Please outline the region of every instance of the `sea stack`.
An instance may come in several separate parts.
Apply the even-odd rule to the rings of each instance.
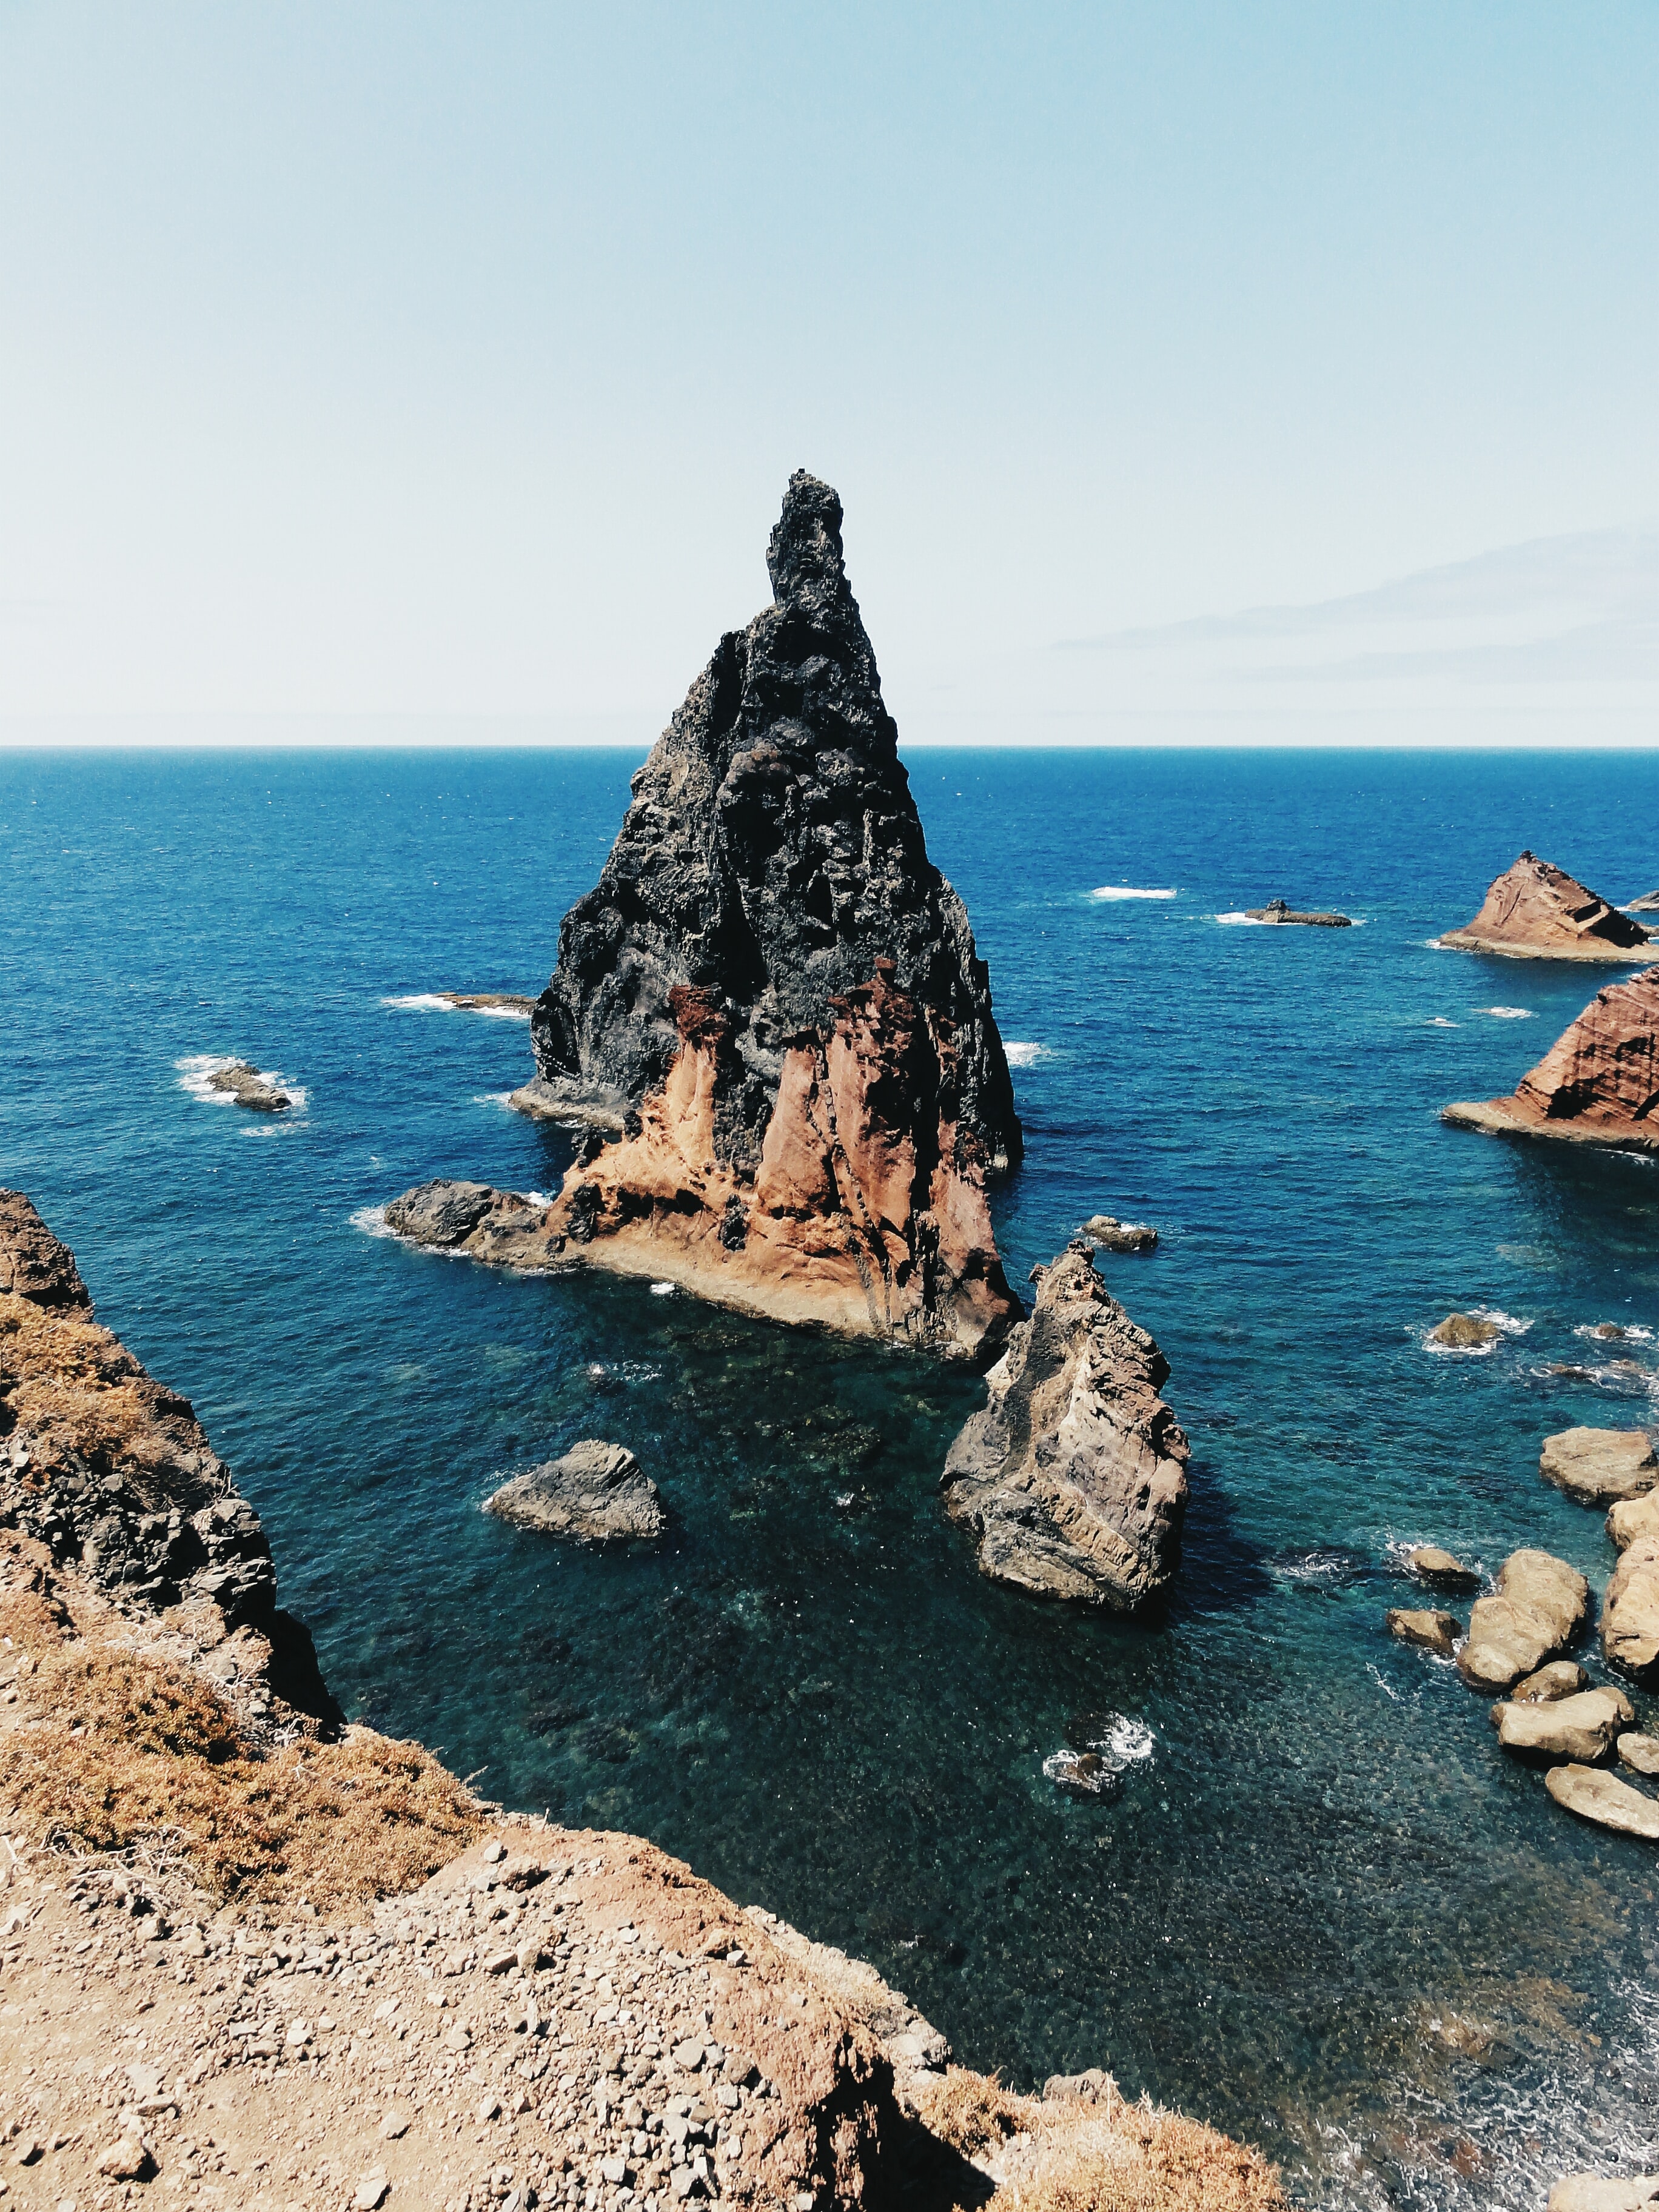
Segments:
[[[1442,1109],[1443,1121],[1494,1133],[1538,1137],[1642,1152],[1659,1152],[1659,966],[1603,989],[1510,1096],[1483,1102],[1453,1103]]]
[[[631,785],[635,796],[598,884],[563,920],[556,968],[531,1021],[537,1073],[513,1102],[531,1114],[590,1126],[555,1204],[479,1219],[461,1248],[499,1264],[544,1267],[556,1258],[666,1279],[711,1298],[793,1322],[816,1322],[969,1356],[995,1344],[1021,1316],[994,1249],[985,1183],[1019,1159],[1022,1136],[988,981],[961,899],[932,864],[842,553],[842,504],[831,487],[798,471],[768,549],[774,604],[722,641]]]
[[[1109,1295],[1095,1268],[1092,1250],[1079,1242],[1039,1273],[1036,1311],[1012,1333],[1004,1355],[988,1376],[988,1404],[967,1421],[949,1450],[943,1479],[947,1511],[975,1534],[982,1572],[1030,1592],[1130,1611],[1159,1594],[1176,1572],[1187,1495],[1188,1440],[1159,1394],[1170,1370],[1155,1342]]]
[[[1437,941],[1443,948],[1467,950],[1524,958],[1622,962],[1642,958],[1650,940],[1647,929],[1562,871],[1524,849],[1512,866],[1492,884],[1480,913],[1466,927],[1448,932]]]

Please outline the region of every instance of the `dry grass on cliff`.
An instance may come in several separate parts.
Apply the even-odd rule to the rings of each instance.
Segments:
[[[993,2203],[1008,2212],[1289,2212],[1277,2172],[1259,2153],[1195,2122],[1146,2104],[1127,2105],[1113,2094],[1098,2104],[1021,2098],[995,2079],[954,2067],[923,2095],[922,2116],[928,2129],[963,2155],[1009,2172]]]
[[[38,1665],[22,1686],[37,1724],[9,1729],[0,1747],[0,1821],[40,1842],[53,1838],[87,1853],[161,1850],[187,1863],[197,1882],[217,1897],[279,1901],[305,1896],[324,1911],[416,1886],[483,1832],[483,1817],[467,1791],[424,1750],[355,1729],[337,1744],[297,1743],[262,1759],[243,1739],[232,1705],[188,1667],[122,1650],[95,1629],[69,1643],[38,1592],[0,1595],[0,1632]]]

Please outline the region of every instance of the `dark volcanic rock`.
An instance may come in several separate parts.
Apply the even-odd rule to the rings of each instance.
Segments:
[[[499,1203],[501,1195],[487,1185],[470,1181],[439,1179],[415,1188],[386,1206],[386,1224],[398,1235],[416,1243],[447,1249],[461,1244]]]
[[[21,1193],[0,1191],[0,1522],[45,1543],[56,1559],[76,1565],[126,1609],[153,1614],[181,1603],[211,1602],[231,1627],[258,1630],[270,1683],[301,1686],[279,1692],[315,1712],[331,1716],[307,1632],[276,1607],[276,1577],[268,1541],[254,1508],[240,1495],[185,1400],[155,1381],[110,1331],[98,1325],[73,1260]]]
[[[486,1501],[485,1510],[522,1527],[595,1545],[654,1540],[664,1534],[665,1518],[656,1486],[644,1474],[634,1455],[624,1447],[594,1439],[584,1439],[561,1457],[507,1480]]]
[[[740,633],[728,633],[634,781],[635,798],[597,885],[564,918],[556,970],[532,1020],[538,1080],[518,1096],[528,1109],[617,1125],[665,1082],[683,1042],[671,994],[678,985],[706,993],[729,1046],[714,1103],[716,1157],[726,1167],[756,1170],[790,1046],[805,1036],[828,1038],[836,1000],[874,981],[878,958],[893,962],[893,984],[951,1031],[957,1095],[956,1140],[963,1163],[997,1171],[1018,1159],[1022,1136],[988,981],[962,902],[930,860],[870,645],[842,565],[841,501],[829,486],[800,471],[792,477],[767,556],[775,599]]]
[[[287,1093],[264,1081],[250,1063],[233,1062],[210,1073],[206,1079],[210,1088],[231,1096],[237,1103],[254,1110],[273,1112],[287,1110],[293,1102]]]
[[[1006,1350],[988,1377],[988,1404],[965,1424],[947,1455],[944,1480],[946,1510],[976,1533],[980,1566],[986,1574],[1032,1591],[1127,1610],[1158,1593],[1176,1571],[1187,1492],[1188,1440],[1158,1393],[1170,1369],[1155,1343],[1107,1292],[1088,1249],[1073,1246],[1041,1275],[1035,1313],[1011,1334]]]

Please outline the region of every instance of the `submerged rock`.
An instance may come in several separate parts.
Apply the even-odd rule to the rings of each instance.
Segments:
[[[1553,1767],[1545,1777],[1545,1786],[1555,1801],[1583,1818],[1602,1826],[1650,1840],[1659,1840],[1659,1802],[1613,1775],[1585,1765],[1570,1764]]]
[[[1042,1274],[1033,1316],[1013,1330],[1003,1356],[988,1376],[988,1404],[967,1421],[949,1450],[943,1479],[946,1510],[976,1534],[980,1569],[991,1577],[1036,1593],[1121,1609],[1131,1609],[1162,1590],[1175,1572],[1187,1494],[1188,1440],[1158,1393],[1170,1370],[1155,1343],[1109,1294],[1087,1247],[1073,1246]]]
[[[1594,1763],[1607,1757],[1619,1734],[1636,1717],[1629,1700],[1615,1689],[1602,1687],[1545,1702],[1501,1702],[1493,1705],[1491,1716],[1504,1748],[1544,1759]]]
[[[1621,1763],[1636,1771],[1651,1776],[1659,1774],[1659,1738],[1638,1732],[1631,1731],[1621,1734],[1617,1740],[1617,1753]]]
[[[1083,1225],[1083,1233],[1103,1249],[1115,1252],[1137,1252],[1151,1250],[1158,1244],[1158,1231],[1150,1224],[1122,1222],[1109,1215],[1101,1214],[1090,1218]]]
[[[1583,1668],[1573,1661],[1553,1661],[1515,1685],[1511,1691],[1510,1701],[1516,1704],[1544,1704],[1572,1696],[1589,1687],[1589,1679]]]
[[[1462,1632],[1462,1625],[1451,1613],[1439,1610],[1395,1608],[1387,1612],[1386,1620],[1390,1634],[1398,1640],[1430,1650],[1441,1656],[1450,1657]]]
[[[293,1103],[289,1094],[268,1084],[250,1063],[233,1062],[208,1074],[206,1080],[210,1088],[232,1096],[236,1103],[254,1110],[276,1112],[289,1109]]]
[[[1431,1545],[1416,1547],[1407,1554],[1407,1566],[1414,1576],[1433,1587],[1459,1592],[1474,1592],[1482,1587],[1483,1577],[1477,1571],[1466,1566],[1444,1548]]]
[[[1540,1451],[1540,1471],[1544,1478],[1582,1503],[1603,1504],[1644,1496],[1659,1482],[1659,1468],[1648,1433],[1643,1431],[1602,1429],[1580,1426],[1545,1437]]]
[[[1338,913],[1291,909],[1284,899],[1276,897],[1261,908],[1246,910],[1249,919],[1255,921],[1279,925],[1296,925],[1324,927],[1346,927],[1352,926],[1351,918]]]
[[[1466,927],[1446,933],[1437,940],[1441,946],[1523,957],[1616,961],[1641,957],[1650,935],[1644,927],[1555,866],[1524,850],[1511,867],[1494,881],[1477,916]]]
[[[658,1490],[627,1448],[595,1439],[584,1439],[557,1460],[541,1464],[501,1485],[485,1503],[484,1510],[517,1525],[594,1545],[657,1540],[667,1523]]]
[[[1496,1340],[1502,1334],[1500,1328],[1490,1321],[1455,1311],[1449,1315],[1429,1333],[1428,1342],[1446,1347],[1459,1349],[1472,1349],[1484,1346]]]
[[[1508,1097],[1445,1105],[1440,1117],[1449,1123],[1497,1134],[1534,1137],[1650,1153],[1659,1148],[1659,966],[1603,989]]]
[[[1608,1662],[1633,1674],[1645,1677],[1659,1661],[1659,1537],[1646,1534],[1633,1540],[1625,1549],[1607,1589],[1601,1630],[1603,1651]]]
[[[507,993],[466,993],[443,990],[434,995],[454,1010],[519,1015],[528,1018],[532,1013],[538,1001],[532,996]]]
[[[1501,1692],[1564,1648],[1581,1628],[1587,1613],[1589,1590],[1584,1577],[1565,1563],[1541,1551],[1523,1549],[1510,1556],[1497,1577],[1497,1595],[1478,1600],[1473,1609],[1468,1638],[1457,1657],[1459,1671],[1472,1688]]]

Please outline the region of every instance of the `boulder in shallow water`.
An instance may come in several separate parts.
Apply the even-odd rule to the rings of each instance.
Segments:
[[[1455,1311],[1449,1315],[1429,1333],[1429,1341],[1439,1346],[1458,1349],[1475,1349],[1492,1343],[1503,1334],[1496,1324],[1485,1319]]]
[[[1511,867],[1492,883],[1480,912],[1468,926],[1445,933],[1438,941],[1440,946],[1520,957],[1601,961],[1639,959],[1650,939],[1644,927],[1555,866],[1524,850]]]
[[[1103,1249],[1115,1252],[1141,1252],[1155,1249],[1158,1242],[1158,1231],[1150,1224],[1123,1222],[1112,1216],[1101,1214],[1092,1217],[1083,1224],[1083,1233]]]
[[[1544,1704],[1571,1697],[1589,1686],[1589,1678],[1583,1667],[1575,1662],[1554,1660],[1517,1683],[1511,1691],[1510,1702],[1516,1704]]]
[[[1552,2188],[1546,2212],[1650,2212],[1659,2204],[1659,2174],[1615,2179],[1579,2174],[1560,2179]]]
[[[1546,1437],[1540,1449],[1540,1470],[1544,1478],[1581,1502],[1602,1504],[1645,1495],[1659,1480],[1659,1468],[1648,1433],[1639,1429],[1617,1430],[1578,1426]]]
[[[1602,1647],[1607,1662],[1637,1676],[1647,1676],[1659,1662],[1659,1537],[1645,1534],[1634,1540],[1624,1551],[1607,1587],[1602,1620]]]
[[[1636,1717],[1629,1700],[1615,1689],[1601,1687],[1544,1703],[1499,1702],[1491,1711],[1500,1743],[1504,1748],[1538,1758],[1592,1764],[1607,1757],[1621,1729]]]
[[[387,1227],[409,1242],[442,1249],[459,1248],[483,1224],[494,1217],[526,1218],[537,1210],[519,1194],[497,1191],[486,1184],[462,1180],[438,1179],[411,1189],[388,1204],[384,1211]]]
[[[578,1442],[559,1459],[536,1467],[503,1484],[486,1502],[484,1510],[515,1525],[593,1545],[653,1541],[663,1535],[666,1522],[659,1492],[628,1449],[594,1438]]]
[[[1563,1650],[1582,1626],[1588,1611],[1589,1588],[1584,1577],[1565,1563],[1541,1551],[1523,1549],[1510,1556],[1497,1576],[1497,1595],[1478,1600],[1473,1609],[1468,1634],[1457,1658],[1459,1670],[1472,1688],[1499,1692]]]
[[[1570,1764],[1552,1767],[1545,1777],[1545,1785],[1553,1799],[1582,1817],[1601,1826],[1647,1839],[1659,1841],[1659,1801],[1608,1773],[1585,1765]]]
[[[1073,1245],[1042,1274],[1033,1315],[1012,1331],[1003,1356],[988,1376],[988,1406],[969,1419],[949,1449],[943,1480],[947,1511],[975,1534],[981,1571],[1025,1590],[1125,1610],[1164,1589],[1176,1570],[1187,1493],[1188,1440],[1158,1393],[1169,1366],[1153,1340],[1109,1297],[1088,1248]]]
[[[1437,1546],[1419,1546],[1408,1553],[1406,1562],[1412,1573],[1419,1579],[1436,1588],[1461,1592],[1474,1592],[1482,1587],[1483,1577],[1476,1571],[1467,1567],[1449,1552]]]
[[[1452,1656],[1463,1629],[1455,1616],[1446,1611],[1398,1608],[1388,1611],[1386,1620],[1390,1634],[1396,1639],[1446,1657]]]
[[[1647,1775],[1659,1775],[1659,1738],[1635,1731],[1620,1734],[1617,1741],[1617,1751],[1620,1763],[1638,1772]]]
[[[1659,1537],[1659,1490],[1650,1491],[1638,1498],[1615,1503],[1607,1514],[1606,1523],[1607,1532],[1617,1548],[1623,1551],[1639,1537],[1646,1535]]]
[[[275,1112],[289,1109],[293,1102],[289,1094],[266,1082],[249,1063],[232,1062],[210,1073],[206,1079],[210,1088],[231,1096],[236,1103],[252,1110]]]

